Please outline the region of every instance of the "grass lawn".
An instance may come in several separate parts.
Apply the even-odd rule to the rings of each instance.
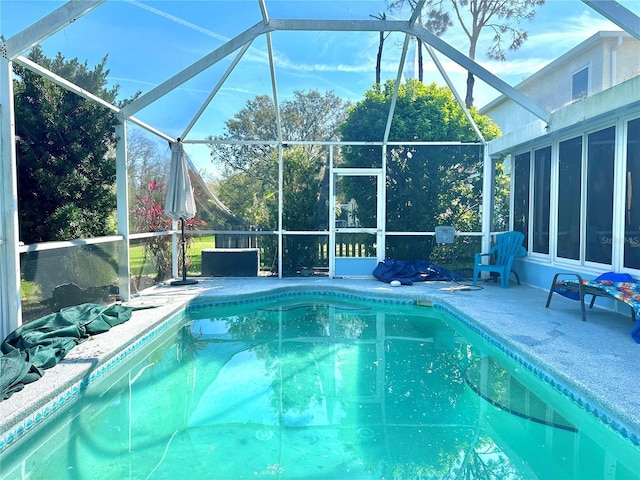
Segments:
[[[187,251],[187,256],[191,263],[187,272],[192,275],[200,274],[201,270],[201,251],[206,248],[214,248],[214,235],[206,236],[193,236],[191,246]],[[132,276],[155,275],[155,269],[152,262],[143,245],[138,245],[130,248],[130,267]]]
[[[192,261],[188,269],[188,273],[193,274],[201,274],[201,253],[204,248],[214,248],[215,240],[213,235],[208,236],[198,236],[193,238],[191,246],[187,251],[187,257]]]

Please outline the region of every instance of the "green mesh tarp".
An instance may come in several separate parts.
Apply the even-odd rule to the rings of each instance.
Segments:
[[[24,385],[37,380],[43,376],[45,370],[54,366],[76,345],[94,335],[108,331],[112,327],[125,322],[131,318],[132,308],[120,305],[106,305],[88,303],[66,308],[21,326],[9,335],[0,345],[0,389],[2,393],[2,400],[8,398],[14,393],[23,389]]]

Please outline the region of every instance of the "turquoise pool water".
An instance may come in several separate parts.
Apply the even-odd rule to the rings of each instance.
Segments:
[[[0,458],[1,479],[174,479],[178,478],[219,479],[271,478],[289,479],[640,479],[640,450],[500,350],[439,308],[360,300],[329,295],[297,296],[260,300],[232,306],[190,309],[185,320],[160,335],[86,392]]]

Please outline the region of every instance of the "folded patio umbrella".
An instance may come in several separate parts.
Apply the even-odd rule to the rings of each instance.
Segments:
[[[187,280],[186,273],[185,221],[195,216],[196,212],[196,206],[192,187],[188,171],[186,156],[183,146],[178,137],[177,142],[171,143],[171,164],[165,204],[165,214],[174,220],[181,222],[182,236],[182,256],[183,272],[182,279],[170,283],[173,285],[186,285],[198,283],[196,280]]]

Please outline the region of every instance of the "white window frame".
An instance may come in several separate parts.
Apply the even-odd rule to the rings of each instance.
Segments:
[[[591,91],[591,72],[590,63],[573,72],[571,76],[571,102],[575,102],[583,99],[589,96]],[[576,95],[575,88],[575,82],[576,76],[580,74],[586,70],[587,75],[586,82],[586,90],[584,95]]]

